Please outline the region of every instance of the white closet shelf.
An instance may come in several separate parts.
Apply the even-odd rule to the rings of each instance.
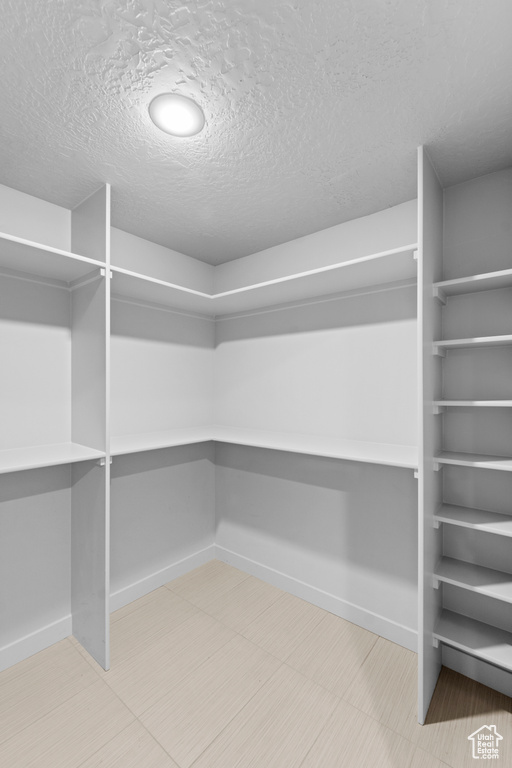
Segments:
[[[418,244],[411,244],[405,246],[266,281],[212,294],[198,291],[117,267],[112,267],[113,278],[112,287],[113,294],[118,297],[147,302],[212,316],[218,316],[257,309],[269,306],[334,294],[355,289],[397,282],[416,278],[417,269],[413,254]]]
[[[172,430],[167,432],[160,432],[113,437],[111,441],[111,452],[112,456],[200,442],[214,441],[317,456],[413,469],[417,469],[418,459],[416,446],[376,443],[344,439],[327,436],[269,432],[249,428],[214,426]]]
[[[0,473],[5,473],[52,466],[104,458],[106,454],[95,449],[71,442],[50,444],[4,450],[0,450]]]
[[[440,464],[447,464],[491,469],[505,471],[512,471],[512,458],[503,456],[444,451],[434,457],[434,462]]]
[[[435,628],[433,635],[435,639],[485,661],[503,668],[512,671],[512,634],[500,629],[450,611],[444,610]]]
[[[448,280],[438,282],[433,285],[434,295],[441,297],[465,294],[482,291],[512,287],[512,269],[491,272],[472,275],[467,277]]]
[[[449,349],[486,347],[499,346],[504,346],[512,344],[512,334],[501,335],[471,338],[443,340],[435,341],[433,345],[435,353],[442,352]]]
[[[212,441],[212,427],[191,427],[158,432],[137,433],[120,436],[112,436],[110,442],[110,452],[112,456],[117,456],[191,444]]]
[[[13,272],[55,280],[63,281],[69,283],[88,274],[98,268],[105,267],[103,263],[83,256],[6,234],[0,232],[0,268]]]
[[[438,400],[433,403],[435,407],[497,407],[501,408],[512,407],[512,400]]]
[[[434,522],[449,524],[489,533],[512,537],[512,515],[507,515],[484,510],[444,504],[440,508],[434,516]]]
[[[437,566],[434,574],[434,578],[446,583],[512,604],[512,574],[496,570],[448,557],[442,557]]]

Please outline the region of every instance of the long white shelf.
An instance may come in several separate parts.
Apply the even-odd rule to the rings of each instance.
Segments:
[[[507,515],[484,510],[451,505],[443,504],[434,516],[435,523],[443,523],[504,536],[512,537],[512,515]]]
[[[433,404],[437,407],[484,407],[488,408],[492,407],[505,408],[512,407],[512,400],[436,400]]]
[[[435,628],[433,635],[435,639],[499,667],[512,671],[512,634],[489,625],[449,611],[444,610]]]
[[[452,452],[444,451],[434,457],[434,462],[440,464],[446,464],[484,468],[503,471],[512,471],[512,458],[508,457],[483,454],[477,454],[457,452]]]
[[[121,436],[112,436],[110,442],[110,455],[117,456],[191,444],[212,441],[212,427],[189,427],[191,428],[176,429],[167,431],[129,434]]]
[[[458,295],[503,288],[508,288],[512,287],[512,269],[491,272],[473,275],[466,277],[442,281],[435,283],[433,287],[435,295],[442,299],[448,296]]]
[[[417,270],[413,255],[418,244],[411,244],[402,247],[369,255],[323,267],[297,273],[213,294],[198,291],[117,267],[112,266],[112,292],[116,297],[146,302],[212,316],[218,316],[257,309],[371,286],[382,285],[416,278]]]
[[[0,473],[16,472],[35,468],[46,467],[104,458],[106,453],[76,443],[66,442],[67,443],[50,444],[4,450],[0,450]]]
[[[441,340],[435,341],[433,345],[435,354],[449,349],[468,348],[490,347],[495,346],[504,346],[512,344],[512,334],[470,338],[460,339]]]
[[[442,557],[435,570],[434,577],[440,581],[503,601],[512,604],[512,574],[491,569],[448,557]]]
[[[245,428],[218,426],[214,425],[200,428],[180,429],[170,431],[120,436],[111,438],[111,452],[113,456],[199,442],[214,441],[317,456],[413,469],[417,469],[418,457],[416,446],[398,445],[349,440],[326,436],[280,433]]]
[[[21,273],[70,283],[105,265],[98,261],[76,254],[6,234],[0,232],[0,269],[8,270],[15,273]]]

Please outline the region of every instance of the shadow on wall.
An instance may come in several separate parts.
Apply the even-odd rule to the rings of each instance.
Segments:
[[[231,445],[216,444],[216,493],[217,527],[216,543],[237,553],[320,588],[338,595],[337,586],[326,583],[328,572],[340,565],[346,581],[342,587],[347,593],[343,599],[350,599],[350,578],[375,580],[385,576],[416,589],[417,577],[417,486],[411,470]]]
[[[136,453],[113,457],[111,472],[112,480],[123,477],[159,469],[164,469],[203,460],[214,463],[214,450],[212,442],[205,442]]]
[[[181,345],[211,349],[214,344],[214,324],[213,319],[193,316],[170,311],[168,309],[141,305],[120,300],[112,297],[111,330],[113,336],[126,337],[130,339],[147,340],[173,345]]]
[[[216,324],[216,346],[224,342],[269,336],[313,332],[321,330],[404,321],[416,319],[416,286],[408,284],[369,289],[326,298],[322,300],[289,307],[271,308],[246,315],[217,319]]]

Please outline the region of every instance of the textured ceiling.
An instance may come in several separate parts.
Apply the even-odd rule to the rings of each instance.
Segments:
[[[415,197],[417,144],[428,144],[445,186],[512,164],[512,1],[504,0],[129,0],[1,0],[0,57],[2,61],[0,131],[0,182],[70,208],[105,180],[113,185],[113,225],[215,265]],[[174,139],[153,127],[146,108],[154,94],[172,90],[195,98],[202,105],[208,124],[202,134],[191,139]]]

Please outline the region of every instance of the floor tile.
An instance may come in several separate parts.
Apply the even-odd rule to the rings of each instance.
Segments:
[[[377,641],[378,636],[332,614],[327,613],[300,644],[287,660],[287,664],[326,688],[341,697],[346,691],[358,670]]]
[[[41,718],[9,740],[0,745],[0,765],[16,768],[76,768],[121,731],[134,721],[134,716],[102,681],[98,679],[93,684]]]
[[[282,662],[240,636],[236,636],[159,700],[140,717],[143,724],[182,768],[188,768],[231,720],[277,670]]]
[[[432,755],[419,748],[416,748],[410,768],[446,768],[447,764],[439,760]]]
[[[206,608],[217,599],[244,580],[249,578],[249,575],[218,560],[213,560],[168,583],[166,587],[185,599],[191,602],[200,608]]]
[[[104,677],[105,682],[110,686],[137,716],[153,705],[196,668],[234,637],[235,633],[206,614],[200,612],[179,625],[155,642],[150,641],[146,648],[142,649],[135,655],[114,665]]]
[[[286,660],[327,613],[323,610],[297,597],[285,593],[262,613],[241,632],[244,636],[281,660]]]
[[[359,710],[342,701],[323,728],[300,768],[333,768],[340,766],[347,768],[409,768],[415,747],[411,742],[377,722]]]
[[[95,660],[74,636],[70,636],[68,639],[81,656],[96,673],[97,676],[102,677],[105,675],[105,671],[101,665]]]
[[[165,586],[162,586],[148,593],[137,599],[132,601],[111,613],[110,618],[111,624],[125,617],[130,613],[151,602],[158,598],[161,592],[166,590]]]
[[[349,687],[343,696],[344,699],[376,720],[412,741],[416,743],[422,728],[417,721],[417,655],[401,646],[379,637],[363,664],[357,671]]]
[[[65,639],[29,658],[0,673],[0,742],[7,740],[98,680],[97,676],[69,640]]]
[[[136,720],[126,728],[82,764],[79,768],[179,768],[176,764],[164,750],[137,720]]]
[[[192,768],[272,768],[298,768],[339,701],[335,696],[283,664],[272,677],[258,692],[197,760]]]
[[[132,655],[171,631],[185,620],[198,613],[198,609],[169,590],[162,588],[152,593],[152,599],[143,603],[111,624],[111,666],[115,665]]]
[[[499,760],[485,761],[494,764],[512,766],[512,699],[475,682],[444,667],[441,672],[429,711],[426,723],[420,730],[418,746],[454,768],[463,768],[480,764],[472,756],[472,742],[467,738],[483,725],[495,725],[498,732],[504,738],[499,744]]]
[[[241,632],[264,611],[284,595],[283,591],[251,576],[239,583],[227,592],[208,604],[204,609],[207,613],[237,632]]]

